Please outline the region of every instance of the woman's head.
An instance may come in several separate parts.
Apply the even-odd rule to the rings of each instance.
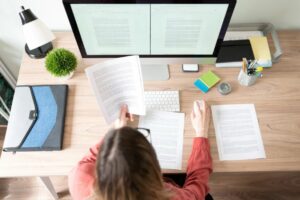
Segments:
[[[124,127],[122,128],[109,131],[104,138],[98,155],[96,168],[97,178],[96,187],[103,199],[108,200],[124,200],[128,199],[132,200],[145,199],[167,199],[168,196],[164,188],[159,164],[154,149],[145,137],[141,133],[134,129],[129,127]]]

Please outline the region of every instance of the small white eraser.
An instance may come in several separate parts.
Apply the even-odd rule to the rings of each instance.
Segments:
[[[182,70],[185,72],[198,72],[199,71],[199,67],[198,64],[183,64],[182,66]]]

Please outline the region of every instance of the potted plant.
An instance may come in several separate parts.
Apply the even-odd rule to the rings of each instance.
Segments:
[[[66,80],[71,78],[72,77],[77,66],[77,60],[75,55],[70,51],[66,49],[62,48],[58,48],[53,50],[48,53],[45,61],[46,69],[54,76],[62,78]]]

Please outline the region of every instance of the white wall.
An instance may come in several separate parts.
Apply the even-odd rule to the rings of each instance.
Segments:
[[[21,50],[23,43],[22,33],[20,31],[19,20],[17,15],[16,2],[18,1],[0,0],[0,58],[13,74],[16,77],[18,73],[21,56]]]
[[[22,0],[18,1],[14,0],[0,0],[0,57],[3,61],[10,69],[13,74],[17,76],[24,46],[24,43],[21,28],[21,22],[18,13],[20,10],[20,5],[30,8],[36,15],[39,18],[43,21],[53,30],[70,30],[70,26],[62,4],[62,0]],[[237,4],[232,19],[232,23],[259,22],[271,22],[279,29],[300,29],[300,0],[237,0]]]
[[[275,25],[276,29],[300,29],[300,0],[237,0],[237,4],[231,21],[233,23],[241,23],[262,22],[269,22]]]
[[[0,0],[0,58],[3,62],[9,69],[15,77],[17,77],[22,56],[24,49],[24,41],[21,26],[21,21],[18,13],[21,11],[20,6],[23,5],[27,8],[30,8],[36,16],[44,22],[49,27],[54,30],[69,30],[71,29],[66,15],[62,4],[62,0]]]

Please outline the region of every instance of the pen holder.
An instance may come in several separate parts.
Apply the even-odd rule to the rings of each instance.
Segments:
[[[238,76],[238,80],[240,84],[240,85],[245,86],[249,86],[253,85],[256,81],[258,77],[255,75],[249,75],[241,69],[239,74]]]

